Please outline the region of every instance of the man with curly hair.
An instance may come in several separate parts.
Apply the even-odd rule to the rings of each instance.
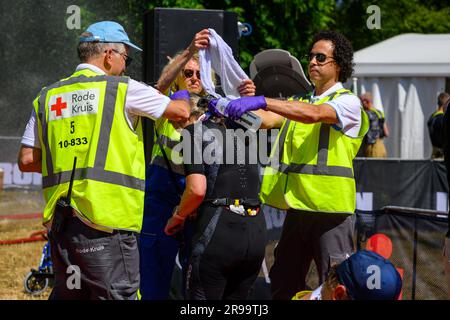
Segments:
[[[247,97],[232,104],[227,108],[227,113],[232,117],[240,117],[244,112],[259,109],[264,109],[273,115],[272,126],[282,125],[271,157],[278,157],[279,161],[270,161],[271,165],[266,167],[261,188],[260,197],[264,203],[287,211],[281,238],[275,250],[275,260],[270,272],[272,295],[274,299],[289,299],[297,292],[306,289],[305,279],[312,261],[316,263],[320,284],[326,279],[332,261],[341,261],[355,250],[353,237],[356,194],[352,162],[357,153],[368,127],[368,120],[358,97],[341,85],[352,75],[353,50],[351,44],[342,34],[332,31],[322,31],[315,35],[309,51],[309,77],[314,86],[314,91],[306,95],[293,97],[287,100],[279,100],[260,97]]]

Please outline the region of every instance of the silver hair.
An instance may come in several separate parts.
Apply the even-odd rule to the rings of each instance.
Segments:
[[[80,42],[77,48],[78,56],[81,62],[86,62],[98,56],[108,49],[114,49],[120,52],[125,51],[125,45],[122,43],[112,43],[90,42]],[[88,32],[84,32],[81,36],[86,37],[92,36],[92,34]]]

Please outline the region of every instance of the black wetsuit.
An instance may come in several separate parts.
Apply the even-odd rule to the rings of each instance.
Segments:
[[[187,298],[197,300],[246,299],[253,284],[257,277],[265,254],[266,236],[266,224],[262,213],[252,216],[243,216],[233,212],[223,206],[214,206],[210,200],[222,198],[239,199],[258,199],[260,184],[257,164],[250,161],[256,150],[249,148],[249,143],[238,143],[236,138],[229,140],[230,149],[234,149],[234,160],[229,153],[229,158],[233,160],[231,164],[226,163],[227,154],[233,150],[226,150],[225,126],[208,120],[202,123],[195,130],[200,129],[194,133],[194,124],[186,128],[197,140],[196,146],[192,143],[191,163],[203,155],[203,160],[201,164],[185,164],[185,170],[186,176],[193,174],[203,174],[207,179],[207,192],[204,201],[197,211],[197,215],[194,225],[194,233],[191,246],[192,250],[189,266],[187,272]],[[206,159],[210,154],[221,160],[222,164],[212,163],[210,159]],[[245,160],[243,164],[236,164],[237,156],[245,154]],[[236,125],[227,122],[227,129],[237,129]],[[198,132],[202,134],[203,138],[201,142]],[[221,135],[223,139],[218,138],[217,135]]]

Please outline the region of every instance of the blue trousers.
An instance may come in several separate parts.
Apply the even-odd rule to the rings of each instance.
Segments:
[[[159,231],[164,229],[165,224],[158,230],[154,230],[156,229],[153,223],[155,219],[147,219],[144,217],[143,229],[140,238],[140,244],[139,248],[140,254],[140,274],[141,278],[140,291],[143,300],[163,300],[168,298],[169,294],[173,268],[175,264],[175,260],[179,247],[179,242],[172,237],[167,236]],[[160,219],[156,223],[167,221],[170,217],[174,207],[159,202],[155,199],[149,208],[156,211],[160,214]]]
[[[170,292],[172,273],[175,266],[175,259],[180,247],[180,242],[173,237],[165,235],[164,230],[166,223],[171,216],[175,206],[179,204],[180,198],[167,170],[158,166],[150,165],[147,172],[145,202],[143,224],[139,242],[140,264],[140,292],[143,300],[164,300],[168,298]],[[176,175],[182,191],[184,188],[184,177]]]

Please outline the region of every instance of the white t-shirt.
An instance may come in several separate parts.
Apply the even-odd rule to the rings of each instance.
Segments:
[[[339,96],[331,101],[328,101],[324,104],[330,105],[336,112],[337,117],[339,122],[331,127],[337,130],[340,130],[346,135],[353,138],[357,138],[361,125],[361,110],[360,112],[361,104],[360,99],[355,95],[349,94],[345,94]],[[333,86],[319,96],[315,96],[313,91],[313,95],[311,98],[311,104],[334,92],[338,90],[343,88],[342,83],[338,82]]]
[[[160,118],[165,111],[170,101],[170,99],[152,87],[132,79],[129,79],[125,103],[126,119],[131,129],[133,129],[139,116],[149,117],[154,120]],[[39,140],[37,137],[38,133],[35,110],[33,106],[31,116],[26,126],[24,134],[21,141],[22,144],[30,147],[41,148]],[[77,66],[76,70],[89,69],[100,74],[105,74],[105,72],[94,65],[84,63]]]

